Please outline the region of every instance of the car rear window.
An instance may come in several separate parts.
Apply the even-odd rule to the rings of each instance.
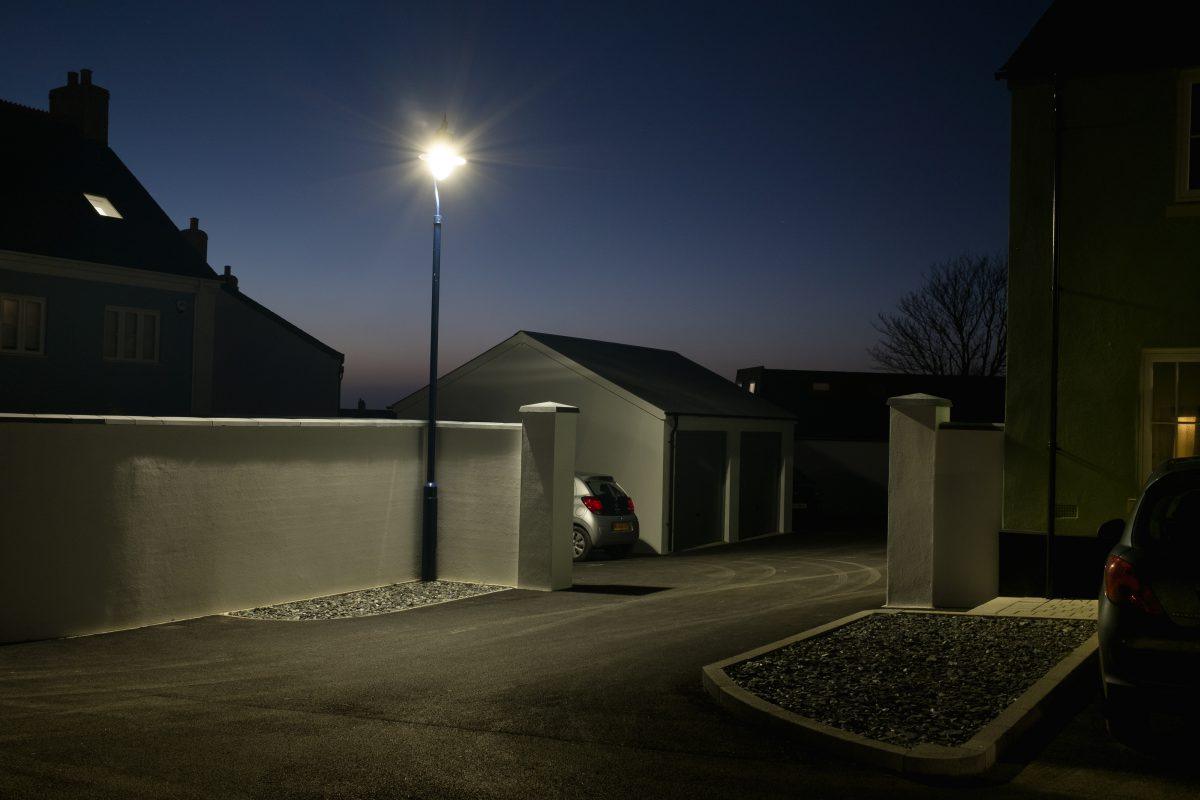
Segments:
[[[1183,485],[1172,480],[1157,493],[1152,490],[1144,503],[1148,506],[1140,511],[1134,533],[1134,543],[1140,547],[1181,554],[1192,554],[1200,549],[1200,487]]]
[[[589,493],[601,500],[604,514],[621,514],[628,513],[628,496],[625,492],[611,477],[603,476],[594,476],[585,480]]]

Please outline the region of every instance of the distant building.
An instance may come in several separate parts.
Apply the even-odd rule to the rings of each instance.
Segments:
[[[67,84],[51,91],[49,112],[0,101],[0,411],[166,415],[267,416],[337,416],[343,356],[239,291],[233,275],[218,276],[206,263],[207,237],[194,219],[180,232],[107,144],[109,92],[92,82],[90,70],[69,73]]]
[[[760,366],[738,369],[736,381],[739,386],[791,412],[796,416],[794,454],[794,494],[796,527],[801,527],[807,520],[861,522],[883,520],[887,511],[889,397],[925,392],[952,400],[954,422],[994,423],[1004,420],[1004,377],[911,375],[907,374],[768,369]]]
[[[1040,572],[1048,512],[1051,370],[1051,266],[1054,253],[1054,199],[1058,204],[1057,242],[1060,286],[1057,485],[1054,502],[1060,556],[1087,568],[1081,578],[1093,596],[1102,558],[1091,551],[1098,527],[1108,519],[1127,517],[1145,479],[1162,459],[1195,454],[1200,395],[1200,165],[1200,5],[1177,3],[1109,4],[1074,1],[1054,3],[998,73],[1010,88],[1012,115],[1008,368],[1002,561],[1015,562],[1004,551],[1024,550],[1024,561]],[[1010,585],[1008,592],[1040,588],[1040,573],[1024,587]],[[1059,114],[1056,122],[1054,96],[1057,85]]]
[[[643,547],[662,553],[791,529],[792,417],[788,412],[760,398],[747,395],[733,383],[673,351],[541,333],[521,331],[438,380],[438,417],[446,420],[518,422],[520,405],[551,400],[580,407],[575,461],[579,470],[613,475],[635,500]],[[425,418],[428,390],[422,389],[390,407],[400,419]]]

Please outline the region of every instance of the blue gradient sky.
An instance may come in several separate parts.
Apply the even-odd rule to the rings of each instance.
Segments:
[[[347,355],[342,401],[383,405],[423,384],[427,361],[431,192],[412,160],[420,143],[447,112],[472,164],[445,186],[441,364],[445,372],[521,328],[675,349],[728,377],[740,366],[866,370],[874,316],[916,285],[930,263],[965,251],[994,252],[1007,245],[1008,92],[992,75],[1044,10],[1048,0],[947,2],[765,3],[62,3],[16,1],[0,8],[0,97],[40,107],[68,70],[89,67],[112,94],[109,142],[178,224],[195,215],[210,235],[210,264],[232,264],[246,292]]]

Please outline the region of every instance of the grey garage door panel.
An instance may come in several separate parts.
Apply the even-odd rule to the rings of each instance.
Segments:
[[[676,435],[674,476],[672,549],[681,550],[723,540],[724,534],[724,507],[726,460],[726,444],[725,433],[720,431],[678,431]]]
[[[778,529],[779,487],[781,464],[781,434],[773,432],[742,432],[740,444],[739,490],[739,539],[774,532]]]

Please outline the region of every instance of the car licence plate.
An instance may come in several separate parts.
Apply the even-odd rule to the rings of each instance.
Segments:
[[[612,525],[612,531],[616,533],[627,532],[631,531],[631,524],[627,522],[614,522]]]

